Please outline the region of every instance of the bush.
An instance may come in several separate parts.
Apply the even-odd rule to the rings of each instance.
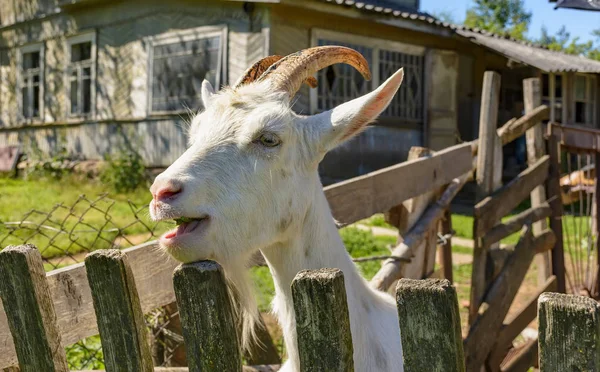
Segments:
[[[100,178],[102,182],[108,184],[117,192],[125,192],[132,191],[146,183],[145,167],[141,157],[138,153],[132,150],[125,150],[114,154],[105,156],[105,164],[101,171]]]
[[[65,148],[62,148],[49,157],[43,157],[42,155],[33,153],[33,154],[26,158],[26,167],[24,173],[24,177],[27,179],[39,179],[48,178],[58,180],[62,179],[66,175],[72,173],[73,169],[77,163],[77,160],[72,157]]]

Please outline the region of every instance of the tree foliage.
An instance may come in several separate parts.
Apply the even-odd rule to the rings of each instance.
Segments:
[[[520,40],[524,40],[532,17],[532,13],[526,10],[524,4],[524,0],[475,0],[472,8],[468,9],[465,21],[465,26],[473,28],[477,28],[500,34],[507,34],[516,39]]]
[[[593,59],[600,60],[600,28],[590,32],[593,40],[582,42],[579,37],[572,37],[564,25],[559,30],[556,34],[551,35],[545,26],[542,26],[541,37],[537,40],[528,39],[527,35],[532,15],[525,7],[524,0],[474,0],[474,5],[468,10],[464,24],[468,27],[482,29],[495,33],[508,35],[518,40],[535,42],[553,50],[575,55],[581,55]]]

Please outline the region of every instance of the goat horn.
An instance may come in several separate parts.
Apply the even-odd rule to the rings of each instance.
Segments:
[[[318,71],[331,65],[338,63],[345,63],[350,65],[360,72],[366,80],[371,80],[371,74],[366,59],[358,52],[350,48],[339,46],[321,46],[303,50],[285,57],[272,64],[262,75],[258,80],[260,81],[267,80],[271,81],[275,90],[279,90],[287,92],[290,98],[294,96],[304,81]]]
[[[238,88],[243,85],[249,84],[257,79],[272,65],[280,60],[285,57],[278,55],[273,55],[261,59],[248,68],[235,84],[234,87]],[[304,82],[312,88],[317,88],[317,81],[315,77],[309,76]]]

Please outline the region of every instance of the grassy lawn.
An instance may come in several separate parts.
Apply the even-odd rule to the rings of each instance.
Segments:
[[[150,231],[163,232],[169,227],[165,224],[158,226],[148,218],[147,206],[151,197],[147,189],[141,188],[129,193],[115,194],[105,185],[97,181],[80,179],[73,177],[66,177],[60,180],[29,180],[0,178],[0,241],[0,245],[21,244],[26,241],[35,244],[42,251],[42,255],[46,258],[109,247],[116,236],[147,234],[150,239]],[[13,222],[28,221],[18,226]]]

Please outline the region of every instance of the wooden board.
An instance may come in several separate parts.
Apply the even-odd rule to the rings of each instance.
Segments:
[[[404,201],[424,193],[429,190],[439,188],[472,169],[472,152],[470,143],[465,143],[441,151],[428,158],[422,158],[406,162],[342,182],[325,188],[325,193],[335,219],[343,224],[352,223],[371,216],[376,213],[386,211]]]
[[[549,163],[549,157],[546,155],[530,167],[521,173],[508,184],[476,205],[474,209],[474,214],[477,220],[477,225],[474,230],[477,236],[482,236],[486,233],[505,216],[509,214],[512,210],[528,196],[533,189],[544,182],[548,176]]]
[[[70,345],[86,337],[98,334],[95,314],[93,308],[91,293],[86,274],[85,265],[81,263],[47,273],[48,282],[56,313],[63,344]],[[166,305],[175,301],[171,277],[174,270],[177,266],[177,262],[160,252],[155,241],[125,250],[134,275],[143,311],[147,312],[158,307]],[[17,363],[14,347],[3,308],[0,308],[0,369]]]
[[[584,152],[588,153],[593,152],[600,152],[600,130],[562,125],[552,123],[549,128],[550,134],[556,136],[560,145],[567,148],[572,152]]]
[[[20,150],[20,146],[0,146],[0,172],[8,172],[16,170],[18,160],[21,154]]]

